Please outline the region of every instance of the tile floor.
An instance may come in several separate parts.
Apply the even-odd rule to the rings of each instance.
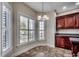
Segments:
[[[47,46],[39,46],[37,47],[30,49],[32,50],[26,51],[26,52],[19,55],[16,57],[72,57],[71,52],[70,50],[59,48],[55,47],[57,48],[51,48]],[[79,54],[78,55],[79,57]]]

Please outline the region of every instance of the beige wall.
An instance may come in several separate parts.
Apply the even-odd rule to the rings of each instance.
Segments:
[[[51,47],[55,47],[55,39],[56,27],[56,23],[55,25],[56,21],[56,18],[55,20],[56,16],[56,13],[53,11],[45,13],[44,13],[45,15],[46,13],[49,18],[49,20],[45,21],[45,40],[47,40],[47,45]],[[37,15],[42,15],[42,13],[38,12]]]
[[[36,18],[36,12],[28,6],[26,5],[22,2],[15,2],[14,4],[13,2],[14,10],[14,14],[18,13],[17,12],[17,11],[25,13],[25,14],[33,17]]]
[[[46,33],[46,37],[48,46],[53,47],[54,49],[55,45],[55,39],[56,27],[56,13],[53,11],[49,12],[46,14],[49,16],[49,20],[47,21],[46,30],[47,30]]]

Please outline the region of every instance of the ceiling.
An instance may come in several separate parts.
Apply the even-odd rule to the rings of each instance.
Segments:
[[[56,10],[58,13],[70,10],[74,9],[79,7],[79,5],[74,5],[77,3],[75,2],[43,2],[44,4],[44,12],[47,12]],[[42,2],[25,2],[25,4],[29,6],[33,9],[38,12],[42,12]],[[63,10],[64,5],[66,8]]]

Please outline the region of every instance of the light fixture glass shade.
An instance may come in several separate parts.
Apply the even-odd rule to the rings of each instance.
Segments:
[[[47,20],[50,18],[46,15],[43,15],[43,17],[46,21]]]
[[[46,15],[40,16],[40,14],[37,19],[40,20],[48,20],[50,18]]]
[[[41,19],[41,15],[40,14],[37,18],[39,21]]]

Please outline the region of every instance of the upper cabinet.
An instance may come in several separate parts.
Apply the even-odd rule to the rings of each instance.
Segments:
[[[65,21],[63,17],[58,17],[57,20],[58,18],[57,23],[57,28],[64,28],[65,24]]]
[[[68,15],[70,16],[66,16],[65,19],[65,28],[75,28],[75,19],[74,15]]]
[[[75,14],[66,15],[64,16],[56,17],[56,25],[57,29],[70,29],[75,28],[79,28],[79,13],[75,13]]]
[[[75,15],[76,23],[76,28],[79,28],[79,14],[77,14]]]

